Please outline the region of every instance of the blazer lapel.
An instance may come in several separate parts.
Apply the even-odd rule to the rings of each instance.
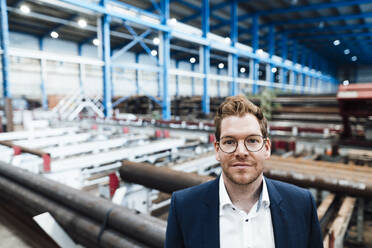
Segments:
[[[212,183],[206,192],[204,199],[204,203],[202,211],[201,209],[202,217],[201,222],[202,220],[203,230],[202,228],[203,234],[202,247],[207,248],[211,247],[216,248],[220,248],[219,221],[219,177],[217,177]]]
[[[275,243],[275,248],[286,248],[290,247],[289,243],[291,232],[290,234],[288,223],[288,214],[284,207],[282,203],[282,199],[279,193],[274,185],[270,179],[265,178],[268,190],[270,201],[270,205],[271,215],[273,227]]]

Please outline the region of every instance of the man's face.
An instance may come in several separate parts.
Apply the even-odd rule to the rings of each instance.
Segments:
[[[235,152],[229,154],[221,150],[217,142],[214,145],[216,153],[216,158],[220,163],[224,174],[227,180],[239,185],[246,185],[252,183],[260,176],[263,171],[263,162],[270,157],[270,140],[266,141],[262,149],[256,152],[251,152],[247,150],[244,144],[244,141],[247,136],[254,135],[262,135],[257,118],[252,114],[248,113],[241,117],[237,116],[230,116],[223,119],[221,123],[220,142],[223,137],[231,137],[238,141],[238,145]]]

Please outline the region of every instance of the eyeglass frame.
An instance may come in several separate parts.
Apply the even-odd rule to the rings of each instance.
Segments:
[[[245,147],[247,151],[252,152],[259,152],[264,147],[266,142],[267,142],[268,138],[269,137],[265,137],[261,135],[250,135],[244,138],[244,147]],[[248,137],[252,137],[250,136],[258,136],[262,138],[263,140],[262,146],[257,150],[256,151],[252,151],[248,149],[245,142]],[[231,152],[226,152],[222,149],[220,145],[220,140],[225,137],[223,137],[218,141],[215,142],[217,143],[219,148],[220,148],[222,152],[229,154],[235,153],[239,145],[239,143],[234,137],[230,137],[236,140],[237,142],[235,149]]]

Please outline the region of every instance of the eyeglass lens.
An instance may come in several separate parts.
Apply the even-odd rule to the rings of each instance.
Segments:
[[[247,150],[253,152],[259,151],[263,146],[264,142],[264,138],[262,136],[258,135],[249,135],[251,136],[247,136],[244,140],[244,144]],[[230,153],[234,152],[237,148],[238,144],[238,142],[235,138],[231,137],[224,137],[220,140],[219,145],[223,152]]]

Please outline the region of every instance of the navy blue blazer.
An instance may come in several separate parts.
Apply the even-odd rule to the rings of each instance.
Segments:
[[[219,177],[216,179],[200,185],[189,188],[173,193],[170,206],[166,236],[165,248],[220,248],[219,233]],[[323,243],[315,204],[312,196],[309,191],[296,186],[278,181],[265,178],[269,195],[272,221],[276,248],[323,248]]]

